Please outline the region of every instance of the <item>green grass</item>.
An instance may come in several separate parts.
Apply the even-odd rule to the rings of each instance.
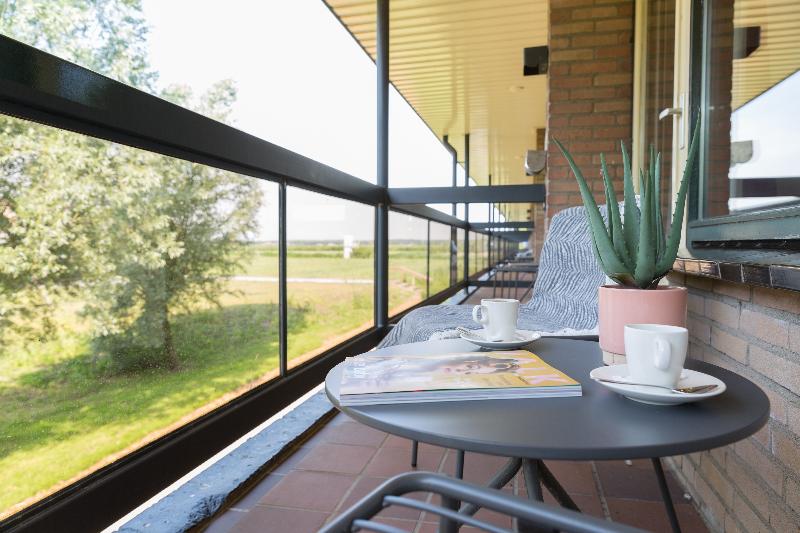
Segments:
[[[90,325],[80,318],[81,301],[61,303],[56,312],[58,336],[47,340],[4,346],[0,358],[0,444],[0,513],[30,497],[41,495],[91,469],[228,400],[247,387],[273,376],[277,367],[278,290],[275,282],[230,280],[231,293],[221,297],[220,306],[199,305],[191,312],[173,316],[173,330],[181,361],[180,370],[151,369],[121,374],[109,361],[94,355],[90,346]],[[289,313],[288,352],[291,366],[373,324],[373,286],[369,284],[291,283],[288,287]],[[288,274],[290,278],[372,279],[374,264],[370,249],[356,249],[351,259],[343,259],[341,245],[292,243],[288,251]],[[390,246],[390,307],[396,311],[426,298],[427,245],[419,243],[394,241]],[[273,245],[254,245],[252,257],[242,266],[241,275],[272,277],[278,276],[277,248]],[[449,286],[449,245],[433,242],[431,246],[430,291],[431,295]]]
[[[262,380],[277,368],[277,283],[233,281],[230,287],[238,292],[221,298],[221,307],[207,306],[174,317],[173,329],[182,364],[178,371],[153,369],[127,374],[112,373],[108,362],[94,357],[90,351],[88,329],[75,312],[81,305],[77,302],[66,305],[59,315],[61,334],[55,339],[8,348],[0,359],[0,468],[3,490],[0,494],[0,511],[57,485],[177,423],[183,422],[244,386]],[[290,283],[289,288],[289,356],[291,360],[349,335],[352,331],[372,324],[372,285]],[[389,305],[396,306],[419,297],[411,286],[393,287]],[[319,274],[319,262],[315,270],[309,267],[308,272]]]

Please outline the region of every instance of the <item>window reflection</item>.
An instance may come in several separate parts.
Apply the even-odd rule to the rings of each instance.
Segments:
[[[708,180],[704,192],[705,216],[716,216],[771,207],[800,204],[800,161],[796,155],[797,126],[800,121],[800,102],[797,97],[800,92],[800,55],[796,52],[800,39],[800,3],[777,0],[712,0],[709,12],[711,18],[706,62],[708,69],[706,74],[707,100],[705,108],[707,124],[707,153],[702,171]]]

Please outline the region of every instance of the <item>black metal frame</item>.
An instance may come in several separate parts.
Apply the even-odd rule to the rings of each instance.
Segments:
[[[0,529],[80,531],[103,528],[123,515],[321,382],[329,369],[349,355],[369,350],[380,340],[393,317],[388,317],[388,212],[390,208],[464,230],[467,243],[470,231],[489,235],[485,229],[423,205],[392,205],[395,190],[388,187],[388,0],[379,0],[379,38],[378,73],[378,185],[374,185],[328,166],[4,36],[0,37],[0,113],[7,115],[277,183],[279,206],[279,376],[0,522]],[[375,323],[372,328],[295,368],[288,368],[287,351],[286,198],[288,187],[296,187],[375,207]],[[478,201],[488,191],[496,202],[512,193],[518,197],[520,188],[453,187],[434,190],[436,196],[449,202]],[[440,301],[466,287],[469,261],[466,257],[464,274],[450,287],[423,300],[419,306]],[[430,202],[413,189],[407,192],[419,201]]]
[[[404,533],[402,529],[369,520],[387,507],[396,506],[419,510],[439,517],[439,530],[445,533],[456,532],[462,524],[495,533],[502,533],[511,530],[487,523],[464,512],[464,507],[485,508],[518,519],[521,528],[539,531],[562,531],[590,533],[634,533],[642,530],[542,503],[536,494],[530,494],[527,500],[495,489],[491,489],[438,474],[426,472],[412,472],[395,476],[382,484],[323,528],[320,533],[349,533],[353,531],[374,531],[388,533]],[[403,496],[415,492],[432,493],[441,496],[441,505],[435,505],[435,497],[430,504]],[[536,467],[529,461],[525,472],[531,472]],[[459,502],[467,503],[459,509]]]

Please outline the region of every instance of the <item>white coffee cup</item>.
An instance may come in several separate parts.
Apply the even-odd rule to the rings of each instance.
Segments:
[[[667,325],[653,324],[630,324],[625,326],[624,333],[624,341],[629,377],[632,382],[655,385],[673,388],[677,385],[685,362],[688,344],[688,332],[686,328]]]
[[[513,299],[491,298],[493,299],[482,299],[480,305],[474,306],[472,315],[474,321],[484,326],[485,336],[488,340],[494,341],[512,340],[516,332],[519,306],[519,300]]]

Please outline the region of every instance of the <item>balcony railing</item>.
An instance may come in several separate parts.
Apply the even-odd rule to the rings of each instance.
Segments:
[[[65,132],[73,139],[100,138],[110,152],[139,148],[170,168],[180,162],[190,162],[193,173],[223,172],[234,182],[275,199],[276,240],[254,252],[277,272],[277,343],[275,371],[243,384],[202,408],[191,410],[177,422],[155,432],[89,468],[43,497],[34,497],[0,523],[0,527],[31,526],[44,530],[101,529],[321,382],[328,370],[348,355],[369,350],[383,337],[390,322],[414,307],[439,302],[467,287],[499,260],[512,254],[518,244],[486,224],[473,224],[420,204],[427,198],[423,189],[400,190],[374,185],[216,121],[6,37],[0,38],[0,113],[16,118],[18,125],[36,123]],[[305,191],[357,206],[358,213],[366,213],[375,237],[360,244],[369,251],[361,259],[372,263],[357,294],[374,313],[357,325],[334,325],[323,345],[305,349],[291,336],[293,283],[303,275],[293,275],[293,254],[309,252],[289,238],[287,212],[304,208],[291,202],[295,193]],[[502,187],[474,187],[467,189],[435,189],[433,201],[476,202],[541,201],[541,186],[523,187],[512,190]],[[392,219],[407,217],[423,231],[414,239],[392,238]],[[403,265],[403,246],[425,250],[411,267]],[[388,231],[380,231],[380,211],[389,208]],[[412,297],[395,297],[392,287],[413,288]],[[259,281],[246,271],[238,282]],[[243,288],[247,296],[255,298],[256,289]],[[176,382],[176,386],[195,387],[197,383]],[[235,333],[227,343],[237,343]],[[330,272],[331,279],[342,273]]]

